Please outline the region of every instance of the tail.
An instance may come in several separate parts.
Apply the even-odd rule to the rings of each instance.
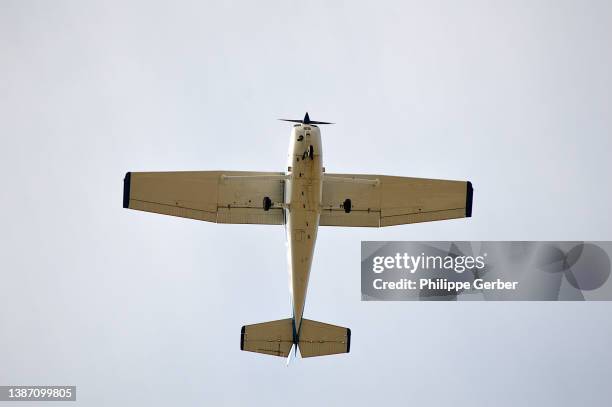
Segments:
[[[243,326],[241,332],[241,350],[283,357],[289,356],[293,345],[297,345],[303,358],[343,353],[348,353],[350,349],[351,331],[347,328],[310,320],[302,319],[301,326],[296,333],[294,321],[291,317],[287,319],[279,320]]]

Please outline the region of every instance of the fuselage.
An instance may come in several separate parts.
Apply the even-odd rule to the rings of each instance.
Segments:
[[[292,130],[289,148],[287,181],[285,185],[285,213],[288,248],[289,286],[292,301],[293,315],[296,333],[299,333],[303,313],[311,266],[319,223],[321,203],[323,170],[322,163],[322,150],[320,130],[317,126],[309,124],[296,124]]]

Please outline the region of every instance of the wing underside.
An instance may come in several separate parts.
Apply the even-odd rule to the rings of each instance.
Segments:
[[[124,180],[123,206],[132,209],[219,223],[254,224],[284,224],[284,213],[280,207],[271,207],[267,212],[263,208],[263,199],[268,196],[272,202],[283,202],[285,181],[285,175],[279,172],[199,171],[187,172],[135,172],[127,173]],[[473,190],[471,182],[359,174],[325,174],[323,181],[322,204],[320,226],[339,226],[378,227],[465,217],[471,217]],[[352,202],[349,214],[342,205],[348,199]]]
[[[284,223],[284,215],[282,209],[278,208],[263,209],[263,199],[268,196],[272,202],[282,202],[284,191],[284,174],[280,172],[201,171],[191,172],[135,172],[127,173],[124,180],[123,207],[132,209],[205,221],[220,223],[249,224],[267,224],[280,225]]]
[[[473,190],[471,182],[360,174],[325,174],[323,182],[322,205],[320,226],[378,227],[467,217],[471,217]],[[345,212],[343,204],[347,198],[351,201],[351,209],[349,213]]]

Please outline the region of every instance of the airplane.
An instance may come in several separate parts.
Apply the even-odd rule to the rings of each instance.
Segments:
[[[327,122],[312,121],[307,112],[303,119],[279,119],[294,123],[291,131],[287,172],[209,171],[161,172],[127,172],[124,179],[123,207],[131,209],[218,223],[285,225],[288,248],[289,285],[292,316],[284,319],[241,326],[240,350],[290,358],[292,350],[297,357],[298,348],[302,358],[345,353],[350,351],[351,329],[303,318],[306,294],[317,235],[319,226],[358,227],[379,227],[467,217],[472,215],[473,188],[471,182],[377,175],[326,173],[322,163],[322,143],[319,125],[332,124]]]

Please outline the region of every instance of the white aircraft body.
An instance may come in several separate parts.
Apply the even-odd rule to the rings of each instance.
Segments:
[[[288,265],[293,317],[274,321],[242,326],[241,334],[241,350],[285,357],[289,356],[292,348],[299,349],[302,357],[309,357],[350,352],[351,329],[302,318],[316,239],[319,226],[378,227],[465,217],[471,217],[473,189],[470,182],[356,174],[326,174],[322,164],[322,145],[319,125],[331,123],[311,121],[307,112],[303,120],[286,120],[297,123],[293,126],[290,140],[287,172],[192,171],[188,172],[128,172],[124,180],[123,207],[128,208],[219,223],[264,224],[285,225],[288,244]]]

